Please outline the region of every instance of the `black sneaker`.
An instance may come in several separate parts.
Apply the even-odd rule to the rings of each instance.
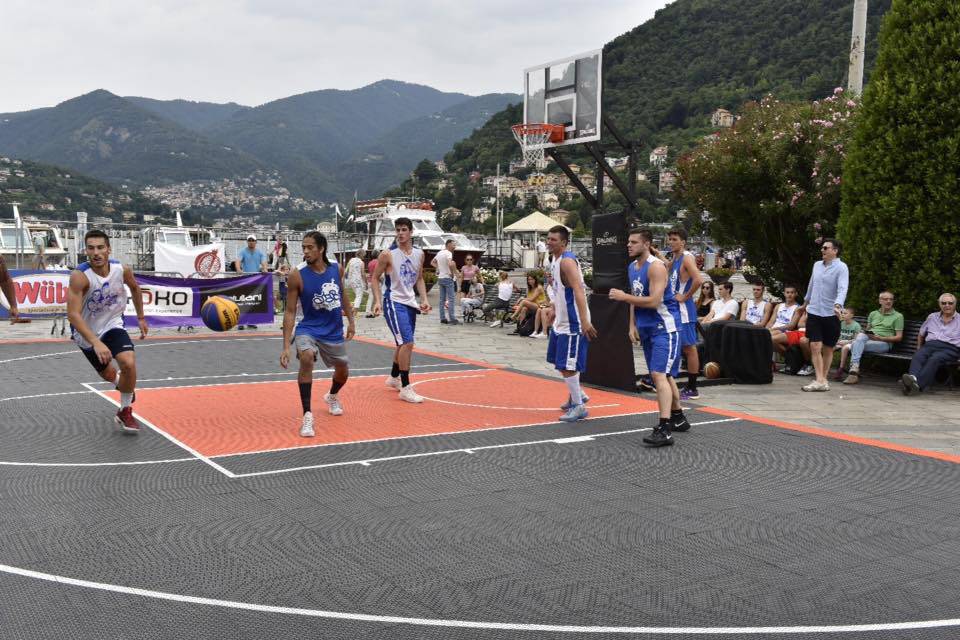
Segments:
[[[671,416],[671,431],[682,432],[686,432],[690,430],[691,426],[685,415],[681,413],[679,416]]]
[[[440,322],[442,324],[447,324],[449,323],[448,320],[444,319],[441,319]]]
[[[657,426],[650,435],[643,437],[643,442],[650,447],[660,447],[673,445],[674,442],[669,430]]]
[[[910,395],[919,392],[920,390],[917,379],[912,375],[908,373],[902,374],[901,380],[903,387],[903,391],[904,395]]]
[[[643,376],[638,382],[638,386],[642,389],[648,391],[655,391],[656,389],[651,377],[647,376]]]

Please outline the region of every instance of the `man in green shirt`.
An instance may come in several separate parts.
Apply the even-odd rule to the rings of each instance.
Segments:
[[[902,340],[904,325],[904,316],[893,309],[894,295],[888,291],[882,291],[879,296],[880,309],[872,311],[869,315],[866,329],[855,338],[850,348],[850,369],[849,374],[843,382],[847,384],[856,384],[859,380],[859,367],[861,358],[864,352],[883,353],[889,352],[895,344]]]

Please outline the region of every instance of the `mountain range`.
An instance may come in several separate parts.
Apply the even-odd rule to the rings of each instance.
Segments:
[[[138,185],[245,176],[258,169],[278,169],[290,191],[314,198],[347,200],[356,192],[362,197],[379,195],[384,189],[401,181],[422,158],[439,160],[450,147],[520,96],[512,94],[490,94],[477,97],[387,79],[355,90],[322,90],[292,96],[254,107],[240,105],[118,96],[101,89],[66,101],[54,107],[0,115],[0,154],[66,166],[110,182]]]

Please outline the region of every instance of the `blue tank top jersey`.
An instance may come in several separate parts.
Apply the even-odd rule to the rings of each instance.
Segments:
[[[663,298],[658,308],[648,308],[634,307],[634,315],[635,323],[638,329],[649,329],[660,330],[667,333],[676,332],[680,323],[680,317],[679,306],[675,299],[668,280],[664,289]],[[650,285],[648,273],[651,264],[660,260],[651,255],[639,266],[635,260],[627,267],[633,295],[640,297],[650,296]]]
[[[675,258],[670,266],[668,289],[671,288],[674,297],[680,294],[685,294],[691,290],[693,279],[690,278],[685,281],[681,281],[681,272],[685,256],[692,255],[689,251],[684,251],[679,258]],[[679,307],[680,319],[681,323],[687,323],[696,321],[697,316],[696,309],[696,302],[691,298],[682,303],[677,303]]]
[[[295,335],[308,335],[321,342],[336,344],[344,341],[339,265],[333,261],[322,273],[318,273],[304,262],[297,267],[303,283],[299,298],[304,317],[296,326]]]

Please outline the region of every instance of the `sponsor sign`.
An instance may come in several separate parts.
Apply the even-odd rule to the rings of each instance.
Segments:
[[[65,314],[70,272],[66,271],[25,271],[15,270],[10,272],[13,283],[18,309],[22,316],[29,316],[40,317]],[[9,317],[10,304],[4,295],[0,291],[0,317]]]
[[[209,277],[224,271],[224,243],[216,243],[192,247],[183,247],[158,242],[155,246],[154,253],[155,270],[159,272],[167,272],[178,273],[185,277],[189,277],[196,273],[202,277]]]

